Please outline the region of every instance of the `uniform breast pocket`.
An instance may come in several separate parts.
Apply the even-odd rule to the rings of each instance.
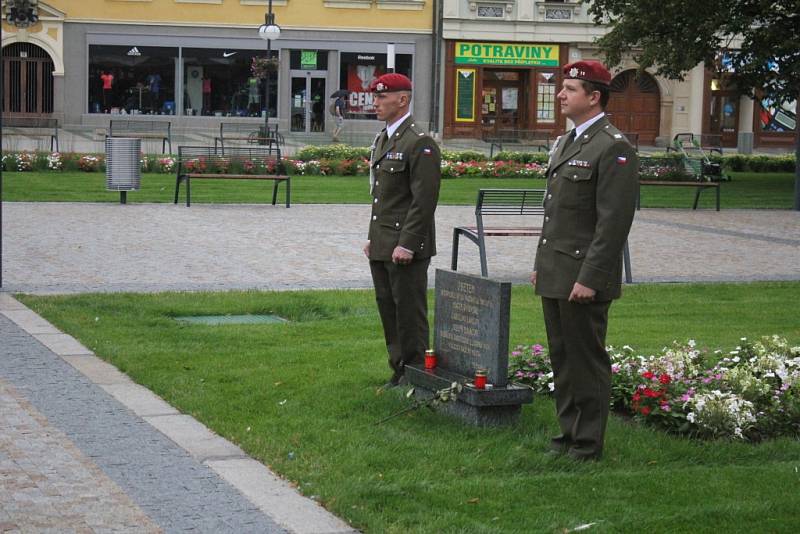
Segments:
[[[576,207],[580,207],[588,203],[592,202],[595,192],[595,181],[593,177],[592,169],[570,167],[561,174],[566,180],[563,190],[563,199],[566,205]]]
[[[406,175],[407,163],[404,161],[398,161],[388,160],[390,161],[385,161],[380,164],[380,171],[382,171],[382,179],[385,186],[388,190],[396,191],[403,188],[406,183]]]

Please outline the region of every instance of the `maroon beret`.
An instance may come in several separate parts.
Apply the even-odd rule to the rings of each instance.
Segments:
[[[387,73],[372,81],[369,88],[371,92],[384,93],[402,91],[412,91],[412,81],[407,77],[398,73]]]
[[[563,67],[563,71],[565,79],[578,79],[609,86],[611,81],[611,74],[601,62],[592,60],[582,60],[568,64]]]

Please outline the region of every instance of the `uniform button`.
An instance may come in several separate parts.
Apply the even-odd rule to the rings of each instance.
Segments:
[[[580,250],[576,250],[575,253],[577,255],[581,254],[580,253]]]
[[[576,174],[574,174],[573,177],[575,179],[577,179],[578,175]]]
[[[557,173],[554,172],[553,175],[554,178],[557,177]]]
[[[552,198],[552,194],[548,194],[547,197],[548,200]]]
[[[398,227],[400,226],[399,222],[397,222],[396,221],[395,226]]]
[[[373,222],[375,220],[377,220],[377,216],[375,215],[374,214],[372,218]]]
[[[373,202],[376,203],[378,202],[378,198],[374,198]]]
[[[376,180],[375,183],[376,186],[379,185],[379,181]]]
[[[377,164],[376,167],[376,169],[380,169],[380,164]]]
[[[549,222],[550,219],[549,216],[545,216],[544,220],[545,222]]]
[[[547,239],[545,238],[542,240],[542,244],[545,245],[547,243]]]

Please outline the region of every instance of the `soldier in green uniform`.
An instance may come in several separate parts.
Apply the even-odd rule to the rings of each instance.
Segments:
[[[609,93],[610,72],[598,61],[579,61],[563,67],[563,86],[558,96],[563,114],[574,122],[575,129],[557,140],[552,150],[548,169],[543,228],[538,245],[531,281],[542,301],[550,354],[554,375],[556,408],[561,434],[551,440],[551,450],[556,454],[567,454],[576,460],[599,459],[602,455],[610,400],[611,366],[605,347],[608,313],[611,302],[621,295],[622,254],[633,219],[638,188],[638,158],[632,146],[604,115]]]
[[[384,388],[398,386],[403,378],[405,365],[421,361],[429,343],[429,331],[427,315],[427,272],[431,257],[436,254],[434,218],[440,186],[440,152],[436,142],[417,126],[409,111],[412,86],[410,80],[401,74],[389,73],[378,78],[370,85],[375,97],[375,108],[378,119],[386,122],[386,127],[377,135],[373,148],[370,177],[372,209],[367,242],[363,250],[369,261],[392,374]]]

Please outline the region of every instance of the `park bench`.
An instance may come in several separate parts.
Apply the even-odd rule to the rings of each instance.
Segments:
[[[511,144],[518,145],[522,147],[536,147],[538,151],[550,151],[550,138],[551,132],[547,130],[533,130],[514,128],[497,128],[499,129],[484,130],[483,135],[483,141],[490,144],[490,158],[493,157],[494,148],[497,147],[498,151],[503,151],[505,145]]]
[[[485,226],[484,221],[484,216],[543,216],[544,212],[543,203],[546,189],[480,189],[478,195],[475,209],[476,221],[476,226],[460,226],[454,228],[451,264],[451,270],[457,271],[460,236],[464,236],[473,242],[478,246],[481,266],[481,275],[487,278],[488,272],[485,238],[491,236],[515,237],[526,236],[540,236],[542,232],[542,226]],[[632,280],[629,249],[626,241],[624,248],[624,259],[626,279],[629,284]]]
[[[672,145],[666,147],[666,152],[679,151],[681,146],[688,148],[692,146],[696,146],[707,152],[716,152],[723,155],[722,138],[721,134],[704,134],[696,135],[692,133],[679,133],[674,136]]]
[[[668,187],[686,187],[695,189],[695,195],[692,209],[696,211],[702,191],[710,189],[715,192],[716,211],[720,211],[720,181],[728,179],[723,175],[720,164],[712,163],[703,157],[698,158],[689,156],[686,151],[682,149],[683,155],[681,160],[669,158],[658,158],[646,157],[640,158],[640,171],[639,180],[640,188],[637,200],[637,210],[641,208],[641,186]],[[671,173],[676,178],[659,180],[646,178],[654,174],[652,169],[660,167],[664,170],[672,166]]]
[[[255,125],[251,123],[241,122],[222,122],[220,125],[219,135],[215,137],[214,142],[215,147],[220,146],[224,151],[226,141],[245,141],[249,144],[265,145],[276,150],[280,147],[284,146],[284,139],[282,135],[277,132],[277,126],[273,129],[269,129],[265,136],[265,125]]]
[[[171,136],[171,123],[167,121],[127,120],[112,119],[109,123],[108,133],[108,137],[121,137],[145,139],[162,139],[162,153],[166,153],[165,148],[168,143],[169,147],[169,153],[172,153]]]
[[[17,135],[27,137],[42,137],[50,139],[50,151],[60,151],[59,144],[59,120],[54,118],[30,117],[11,117],[3,117],[2,122],[4,133],[11,135]],[[15,130],[6,131],[7,127]]]
[[[186,182],[186,207],[190,206],[191,188],[191,179],[245,180],[267,180],[273,182],[273,190],[272,205],[276,205],[279,183],[285,183],[285,206],[290,208],[291,187],[290,178],[285,171],[280,153],[267,146],[254,146],[229,147],[224,150],[202,146],[179,146],[176,168],[176,182],[174,204],[178,203],[180,184]]]

